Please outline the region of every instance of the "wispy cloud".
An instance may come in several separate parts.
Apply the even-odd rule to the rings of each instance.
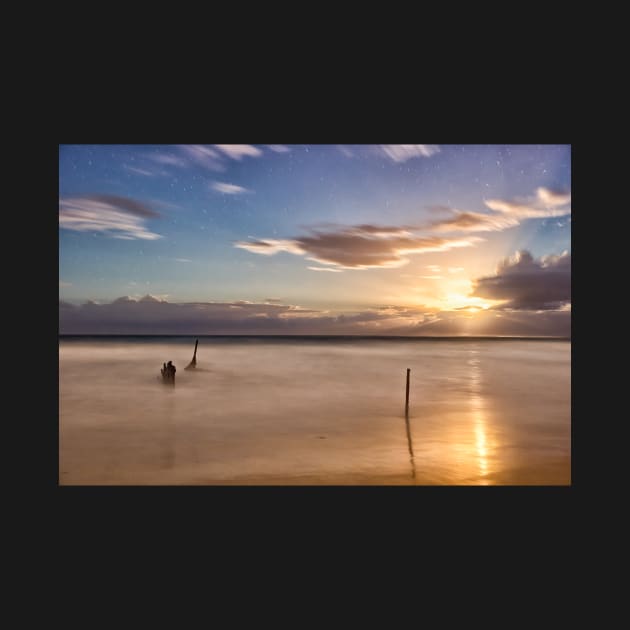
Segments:
[[[272,151],[278,153],[283,153],[290,152],[291,150],[288,146],[284,145],[281,145],[274,144],[270,145],[265,145]]]
[[[179,145],[179,149],[195,164],[210,170],[220,172],[225,170],[225,167],[222,161],[222,156],[215,150],[205,145]]]
[[[59,283],[59,288],[72,286],[72,283],[67,282],[60,280]]]
[[[263,155],[262,150],[252,145],[229,144],[221,145],[182,144],[173,146],[174,152],[166,151],[158,151],[145,153],[141,156],[161,165],[180,168],[200,167],[217,172],[224,172],[227,168],[226,164],[230,159],[240,161],[244,157],[259,157]],[[163,170],[158,172],[143,167],[124,165],[125,170],[146,176],[161,175],[169,176],[168,172]],[[283,145],[265,145],[272,151],[278,153],[285,153],[291,151],[290,147]]]
[[[571,255],[567,250],[559,255],[544,256],[536,261],[528,250],[520,250],[515,255],[500,261],[494,276],[480,278],[475,281],[472,296],[504,301],[498,308],[521,310],[555,310],[566,306],[571,300]]]
[[[89,201],[118,208],[123,211],[140,217],[149,218],[160,217],[159,213],[154,210],[145,203],[127,197],[105,194],[97,194],[81,198],[83,200]]]
[[[429,157],[441,151],[438,145],[417,144],[403,145],[392,145],[379,145],[381,152],[393,161],[398,163],[405,162],[410,159],[421,157]]]
[[[306,268],[313,271],[322,272],[330,272],[341,273],[342,271],[341,269],[320,267],[309,266]]]
[[[252,145],[244,144],[218,144],[214,146],[230,158],[240,161],[242,158],[247,156],[252,157],[258,157],[262,155],[262,151]]]
[[[452,216],[424,225],[410,225],[388,226],[365,224],[350,226],[336,226],[331,224],[311,226],[308,234],[282,240],[266,239],[236,242],[235,246],[257,254],[272,255],[283,252],[306,256],[308,260],[331,266],[337,270],[399,267],[408,263],[407,255],[445,251],[456,248],[473,246],[484,239],[466,234],[471,232],[500,231],[519,225],[526,218],[552,216],[571,213],[566,206],[571,195],[539,188],[535,197],[522,202],[518,201],[489,200],[484,203],[493,211],[486,213],[463,211],[441,205],[440,212],[449,212]],[[430,271],[440,271],[438,266],[430,267]],[[456,273],[461,268],[453,268],[449,273]]]
[[[145,224],[146,219],[156,217],[160,215],[146,205],[133,199],[111,195],[94,195],[78,198],[59,199],[59,222],[60,228],[81,232],[99,232],[111,237],[126,240],[142,239],[151,241],[163,237],[148,230]]]
[[[519,219],[515,217],[495,214],[485,214],[474,212],[455,211],[456,215],[451,218],[438,221],[432,224],[431,228],[438,232],[467,231],[473,232],[486,231],[501,231],[519,224]]]
[[[354,157],[354,153],[348,146],[344,145],[337,145],[337,148],[341,154],[348,158]]]
[[[572,196],[567,192],[554,191],[540,186],[533,195],[525,198],[511,200],[495,199],[490,199],[483,201],[491,212],[487,213],[464,211],[446,206],[433,206],[431,210],[452,214],[447,218],[441,219],[430,224],[430,229],[438,233],[451,232],[467,232],[500,231],[517,226],[526,219],[563,216],[571,214],[570,201]]]
[[[187,162],[184,158],[168,153],[158,152],[153,153],[149,153],[145,154],[145,157],[159,164],[170,166],[174,166],[182,168],[187,166]]]
[[[444,251],[461,247],[469,247],[482,240],[478,237],[454,238],[447,238],[431,235],[415,235],[408,232],[408,226],[395,227],[387,226],[360,225],[360,226],[341,227],[335,231],[324,231],[312,230],[310,234],[286,240],[264,239],[246,242],[238,241],[234,246],[259,254],[272,255],[283,251],[298,255],[306,255],[308,260],[332,266],[338,269],[361,269],[399,267],[409,262],[405,255]]]
[[[287,252],[299,255],[306,253],[300,246],[298,241],[292,240],[286,240],[264,239],[266,240],[246,241],[235,242],[234,246],[257,254],[268,255],[273,255],[282,252]]]
[[[537,197],[540,202],[549,206],[561,206],[571,202],[571,194],[568,192],[555,191],[542,187],[541,187],[536,190]]]
[[[156,173],[148,170],[132,166],[126,165],[128,164],[123,164],[123,168],[128,171],[133,173],[138,174],[145,176],[152,177],[156,175]]]
[[[187,263],[194,262],[190,259],[184,258],[176,258],[174,259],[176,262]]]
[[[520,219],[554,217],[572,214],[570,205],[571,197],[569,192],[554,191],[540,186],[536,191],[536,195],[528,198],[511,200],[491,199],[485,200],[485,205],[490,209],[512,218]]]
[[[222,193],[231,195],[249,193],[253,191],[246,188],[233,184],[221,182],[214,182],[211,186],[211,188],[217,191]]]

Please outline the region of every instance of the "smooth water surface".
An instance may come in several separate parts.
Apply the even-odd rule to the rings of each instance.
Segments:
[[[412,484],[425,485],[570,484],[570,341],[325,339],[200,338],[196,371],[184,371],[192,356],[194,338],[145,338],[61,339],[59,347],[60,375],[60,483],[101,485],[232,484]],[[404,410],[406,369],[411,368],[410,411],[411,458],[405,422]],[[159,374],[162,364],[170,359],[178,368],[175,387],[163,386]]]

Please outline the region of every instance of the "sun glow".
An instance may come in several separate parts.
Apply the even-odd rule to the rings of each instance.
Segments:
[[[495,302],[483,298],[467,296],[459,293],[447,293],[441,302],[441,307],[445,310],[462,310],[471,313],[476,313],[480,311],[488,309]]]
[[[435,283],[416,287],[414,291],[417,295],[412,299],[413,303],[441,311],[460,311],[462,315],[473,316],[500,303],[500,301],[486,299],[471,295],[474,288],[473,282],[466,278],[449,279]]]

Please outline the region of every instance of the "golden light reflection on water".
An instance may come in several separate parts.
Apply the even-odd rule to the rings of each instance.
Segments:
[[[477,349],[471,349],[468,364],[470,367],[470,404],[474,428],[475,440],[475,455],[480,478],[479,485],[488,485],[489,483],[487,476],[489,472],[488,455],[487,420],[485,410],[485,401],[482,394],[481,385],[481,375],[480,362]]]

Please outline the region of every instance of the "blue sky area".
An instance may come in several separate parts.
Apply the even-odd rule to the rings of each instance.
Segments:
[[[262,319],[272,332],[333,332],[429,334],[428,328],[447,335],[449,320],[454,334],[501,333],[504,318],[525,322],[540,334],[570,333],[571,155],[568,145],[61,145],[59,151],[59,242],[60,330],[68,332],[117,332],[129,324],[135,330],[183,331],[188,320],[192,333],[257,332]],[[189,313],[192,303],[206,305],[203,317]],[[125,316],[113,312],[120,297],[126,304]],[[229,310],[248,312],[230,323]],[[177,319],[162,316],[177,305]]]

